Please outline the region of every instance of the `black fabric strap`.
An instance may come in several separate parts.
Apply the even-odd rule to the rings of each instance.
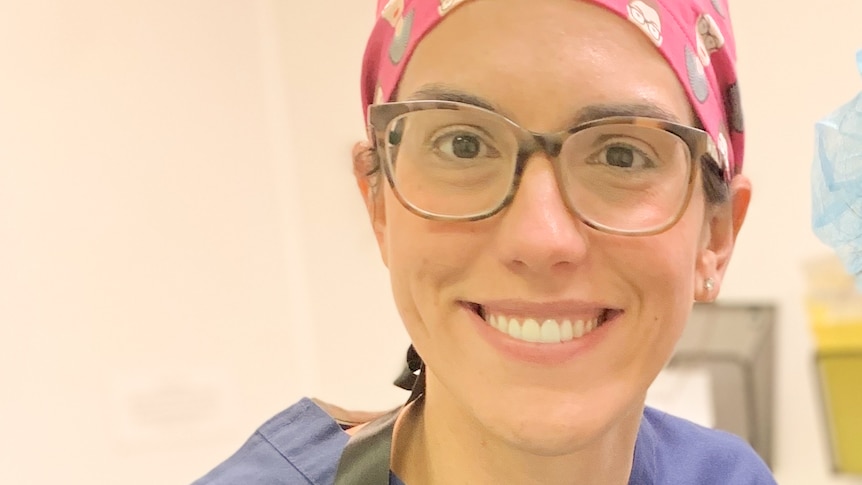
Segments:
[[[406,390],[415,390],[417,382],[420,378],[423,362],[421,358],[415,350],[415,348],[411,345],[408,349],[406,357],[406,366],[399,377],[394,382],[395,385]],[[408,402],[413,400],[412,395]]]
[[[342,454],[336,474],[335,485],[389,485],[391,445],[395,422],[400,412],[400,407],[371,422],[350,438]]]
[[[402,406],[368,423],[349,439],[342,453],[335,479],[335,485],[389,485],[392,442],[395,423],[403,407]],[[411,391],[411,395],[407,401],[407,405],[424,395],[425,383],[424,364],[411,344],[407,354],[407,368],[396,381],[396,385]]]

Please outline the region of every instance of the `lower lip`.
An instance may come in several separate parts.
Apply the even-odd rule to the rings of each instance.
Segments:
[[[623,313],[617,311],[614,316],[607,320],[600,326],[584,336],[560,343],[538,343],[528,342],[516,339],[494,328],[474,311],[465,306],[464,310],[469,313],[480,336],[499,352],[510,359],[540,365],[560,365],[586,354],[598,345],[606,338],[608,333]]]

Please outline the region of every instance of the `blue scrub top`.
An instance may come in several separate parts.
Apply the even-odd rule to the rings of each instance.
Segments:
[[[237,452],[192,485],[332,485],[342,451],[349,437],[328,414],[310,399],[304,398],[263,424]],[[640,426],[629,485],[776,485],[769,468],[747,443],[737,436],[721,431],[709,429],[651,408],[646,408]],[[394,474],[390,474],[390,485],[404,485]]]

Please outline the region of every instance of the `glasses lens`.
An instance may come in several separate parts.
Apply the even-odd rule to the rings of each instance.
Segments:
[[[516,135],[504,119],[478,110],[460,109],[426,109],[405,114],[393,120],[387,128],[387,163],[396,191],[403,201],[419,210],[439,216],[460,217],[481,216],[499,207],[509,191],[514,176],[518,145]]]
[[[560,179],[571,205],[583,218],[605,227],[625,231],[647,231],[664,226],[678,215],[686,201],[691,168],[690,153],[684,141],[672,133],[660,129],[635,125],[609,124],[591,127],[571,135],[564,143],[560,157]]]

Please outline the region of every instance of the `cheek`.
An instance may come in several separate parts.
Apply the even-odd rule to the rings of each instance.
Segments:
[[[645,260],[651,261],[651,281],[644,281],[648,286],[644,287],[644,308],[647,313],[641,318],[648,318],[654,322],[654,329],[660,329],[659,334],[652,337],[656,340],[656,346],[662,348],[662,353],[670,353],[683,329],[691,311],[695,295],[696,268],[699,254],[702,218],[693,216],[700,213],[690,211],[670,230],[651,239]]]
[[[482,234],[474,230],[473,224],[445,223],[427,220],[413,214],[403,207],[391,193],[386,196],[386,227],[384,233],[384,246],[396,305],[408,326],[419,320],[427,324],[442,318],[438,311],[440,304],[458,295],[453,292],[471,271],[483,244]]]
[[[661,254],[669,271],[684,285],[692,285],[698,260],[702,252],[705,224],[705,210],[703,196],[699,190],[695,190],[689,206],[681,218],[674,226],[664,233],[656,236],[655,248],[656,254]]]
[[[626,242],[627,249],[618,251],[612,262],[621,276],[624,293],[630,298],[628,320],[629,328],[620,347],[628,349],[621,353],[616,365],[619,372],[647,386],[670,357],[688,319],[694,299],[694,275],[697,239],[694,227],[683,226],[677,226],[663,234]]]
[[[695,274],[700,244],[700,220],[684,217],[674,227],[662,234],[641,238],[623,239],[608,263],[615,266],[626,282],[634,288],[641,305],[650,308],[656,313],[663,305],[669,309],[688,304],[693,300]]]
[[[428,220],[414,214],[403,206],[387,185],[384,198],[385,213],[384,248],[391,265],[397,266],[397,271],[408,271],[417,267],[425,268],[432,274],[464,270],[487,242],[488,231],[481,229],[486,226],[481,223],[443,222]]]

